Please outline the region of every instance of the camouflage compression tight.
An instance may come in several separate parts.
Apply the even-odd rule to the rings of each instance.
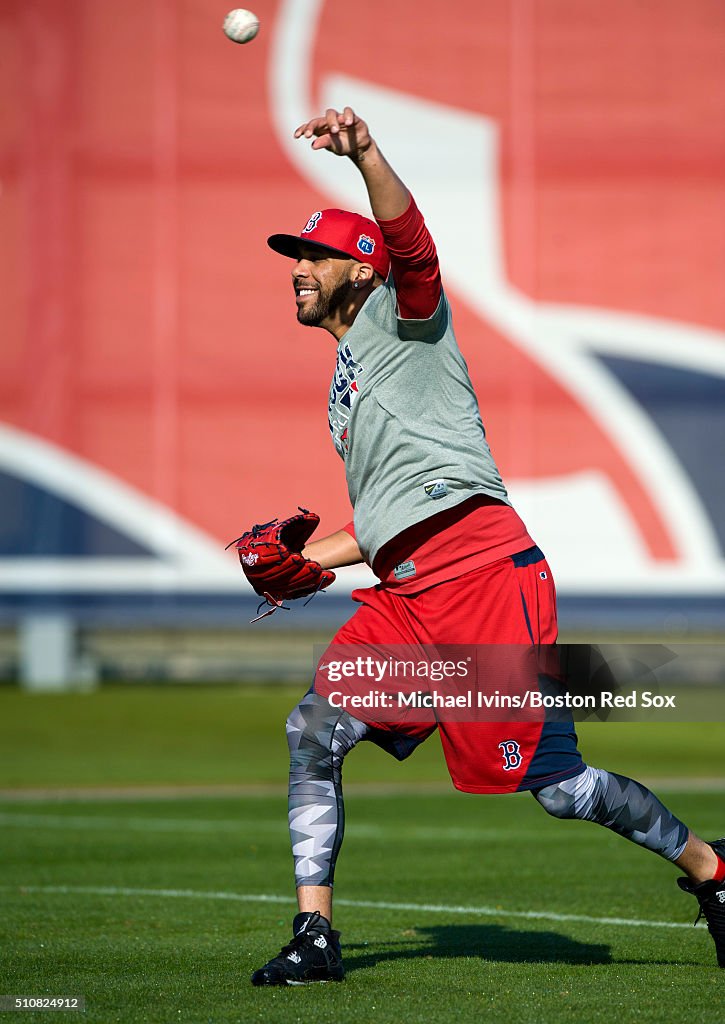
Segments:
[[[344,833],[344,809],[341,774],[344,757],[361,740],[372,739],[374,730],[341,709],[333,708],[326,699],[310,692],[302,700],[287,719],[287,735],[290,752],[289,823],[297,886],[333,885],[335,865]],[[576,777],[535,791],[533,795],[547,812],[558,818],[573,818],[595,822],[670,860],[676,860],[684,850],[689,831],[650,791],[636,781],[599,769],[588,767]]]
[[[651,791],[636,781],[601,769],[587,767],[584,772],[571,779],[537,790],[533,794],[540,804],[553,816],[564,819],[577,819],[595,822],[652,851],[671,861],[678,859],[684,850],[688,837],[688,828],[668,810]]]

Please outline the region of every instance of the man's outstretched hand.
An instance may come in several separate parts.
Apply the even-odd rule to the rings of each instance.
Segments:
[[[351,107],[345,106],[342,112],[330,107],[323,116],[316,117],[299,126],[294,133],[295,138],[313,139],[312,149],[317,150],[325,149],[339,156],[347,156],[355,163],[365,182],[373,214],[378,221],[395,219],[407,210],[411,200],[409,191],[387,162],[369,132],[367,123],[355,113]]]
[[[373,144],[367,124],[347,105],[342,112],[329,107],[323,116],[318,116],[299,126],[294,133],[294,138],[314,139],[311,147],[315,150],[326,149],[337,155],[350,157],[356,161],[360,160]]]

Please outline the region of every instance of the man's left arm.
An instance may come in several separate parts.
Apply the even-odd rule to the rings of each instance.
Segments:
[[[313,560],[319,563],[323,569],[336,569],[341,567],[363,563],[364,559],[356,542],[353,523],[349,523],[344,528],[316,541],[311,541],[301,552],[304,558]]]

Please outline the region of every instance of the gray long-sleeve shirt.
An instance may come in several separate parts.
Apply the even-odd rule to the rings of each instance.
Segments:
[[[455,339],[449,305],[443,292],[435,314],[426,320],[403,320],[398,317],[395,286],[391,279],[374,290],[338,345],[336,365],[329,396],[329,420],[333,443],[344,461],[357,542],[369,566],[382,546],[407,528],[476,494],[485,494],[511,504],[489,448],[468,369]]]

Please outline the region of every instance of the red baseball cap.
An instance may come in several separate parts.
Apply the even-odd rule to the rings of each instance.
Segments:
[[[283,255],[298,259],[302,245],[318,249],[335,256],[355,259],[360,262],[369,263],[383,278],[387,278],[390,266],[390,258],[379,227],[375,221],[355,213],[337,209],[326,209],[312,214],[299,235],[275,234],[269,237],[267,241],[270,248]]]

